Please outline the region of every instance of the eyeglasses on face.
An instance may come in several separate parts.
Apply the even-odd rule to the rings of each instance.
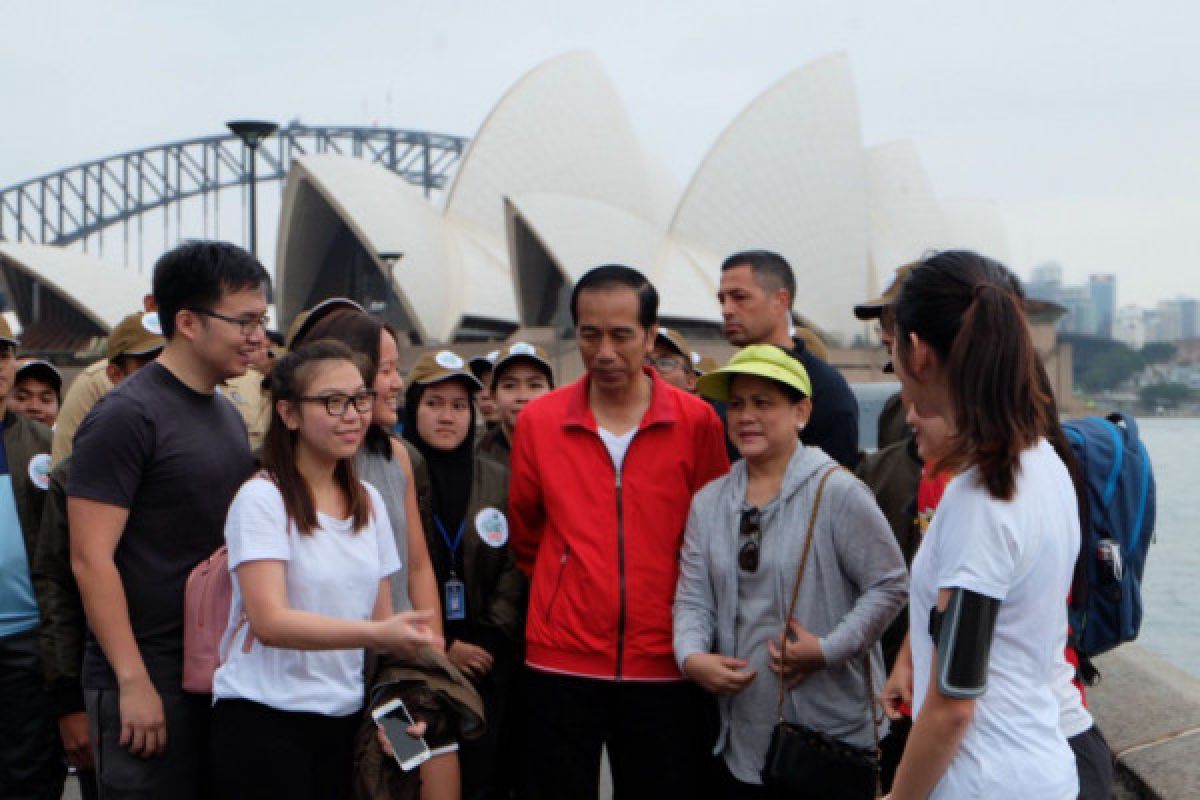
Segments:
[[[739,528],[739,534],[746,539],[739,548],[738,557],[739,567],[744,571],[750,573],[756,572],[759,566],[762,534],[761,523],[761,511],[757,508],[751,508],[742,512]]]
[[[672,357],[663,357],[661,358],[647,357],[644,362],[661,373],[674,371],[683,367],[683,363],[680,359]]]
[[[188,308],[193,312],[238,326],[241,336],[250,337],[260,329],[265,330],[268,323],[268,316],[264,315],[246,318],[232,317],[215,312],[209,309],[199,308]]]
[[[344,416],[351,404],[359,414],[364,414],[372,410],[377,393],[373,390],[364,389],[351,396],[342,392],[316,396],[303,396],[298,399],[305,402],[323,403],[328,414],[337,417]]]

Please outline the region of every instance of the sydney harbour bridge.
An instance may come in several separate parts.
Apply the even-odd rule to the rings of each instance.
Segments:
[[[310,126],[293,121],[258,142],[232,132],[167,143],[121,153],[78,164],[0,189],[0,240],[62,246],[74,246],[113,263],[141,268],[162,250],[188,237],[222,238],[254,245],[253,184],[282,183],[295,157],[324,153],[357,157],[384,166],[431,196],[446,187],[465,151],[468,139],[454,135],[380,127]],[[231,217],[237,229],[229,231]]]

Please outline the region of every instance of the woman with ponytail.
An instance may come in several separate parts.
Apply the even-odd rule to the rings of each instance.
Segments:
[[[941,417],[951,432],[938,465],[953,474],[912,566],[909,613],[914,724],[892,788],[891,798],[1020,798],[1024,800],[1073,800],[1079,792],[1074,759],[1060,728],[1055,684],[1066,641],[1066,602],[1079,545],[1079,512],[1070,474],[1048,439],[1058,428],[1020,301],[1006,268],[972,252],[950,251],[928,257],[906,277],[895,305],[896,372],[917,417]],[[888,687],[905,682],[894,675]]]

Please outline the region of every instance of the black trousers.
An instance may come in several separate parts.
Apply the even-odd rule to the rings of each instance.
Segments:
[[[85,689],[84,694],[96,768],[95,774],[101,800],[155,800],[168,797],[172,800],[200,800],[211,797],[206,770],[211,696],[159,690],[167,728],[167,743],[163,754],[150,758],[135,756],[119,743],[121,728],[118,689]]]
[[[38,632],[34,630],[0,638],[0,798],[7,800],[57,800],[61,796],[66,773],[57,726],[46,690],[41,665]]]
[[[313,713],[280,711],[251,701],[221,699],[213,706],[211,744],[214,796],[223,800],[255,800],[273,798],[292,800],[338,800],[349,796],[355,739],[361,714],[336,717]]]
[[[1113,757],[1109,746],[1097,727],[1094,725],[1086,731],[1067,740],[1075,756],[1080,788],[1079,800],[1109,800],[1113,794]]]
[[[614,800],[710,796],[714,786],[704,783],[712,776],[712,760],[697,760],[696,729],[707,721],[703,694],[689,682],[620,682],[559,675],[530,669],[526,674],[528,731],[527,757],[531,795],[538,800],[584,800],[598,797],[601,753],[606,746],[612,773]]]

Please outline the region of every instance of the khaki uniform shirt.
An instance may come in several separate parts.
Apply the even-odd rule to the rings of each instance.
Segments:
[[[221,388],[221,393],[231,401],[245,422],[251,450],[257,452],[262,446],[270,419],[270,408],[269,393],[262,387],[264,376],[256,369],[250,368],[245,375],[227,380]]]
[[[66,391],[54,428],[52,448],[52,463],[55,467],[68,457],[72,451],[74,437],[82,421],[101,396],[108,392],[112,387],[106,373],[108,361],[103,359],[88,366],[75,378]]]

